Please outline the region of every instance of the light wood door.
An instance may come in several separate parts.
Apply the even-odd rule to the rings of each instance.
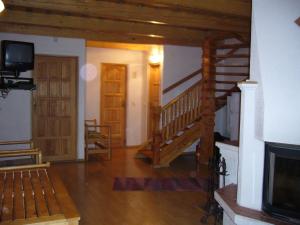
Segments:
[[[66,57],[46,56],[38,55],[35,59],[34,80],[37,86],[37,90],[33,92],[32,121],[32,129],[33,139],[35,146],[41,149],[44,159],[48,161],[65,160],[71,160],[76,159],[76,131],[77,127],[76,123],[77,111],[77,102],[76,98],[77,82],[77,57]]]
[[[154,107],[160,106],[161,84],[160,86],[161,81],[160,70],[160,66],[158,65],[150,65],[150,69],[149,90],[149,108],[148,127],[148,139],[152,138],[153,134],[154,124],[155,123],[154,118]]]
[[[101,94],[100,111],[101,125],[110,125],[111,127],[112,147],[124,147],[126,138],[125,136],[126,120],[126,81],[127,69],[126,65],[118,64],[101,64]]]

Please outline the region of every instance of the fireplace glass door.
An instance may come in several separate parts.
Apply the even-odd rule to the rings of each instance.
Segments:
[[[264,180],[263,209],[267,212],[275,216],[279,216],[288,221],[295,224],[300,224],[300,146],[288,145],[273,143],[266,143],[266,151]]]

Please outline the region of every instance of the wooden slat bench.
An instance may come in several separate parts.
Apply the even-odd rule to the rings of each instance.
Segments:
[[[8,224],[12,225],[29,224],[50,225],[48,224],[63,225],[74,225],[78,224],[80,218],[78,213],[62,182],[59,177],[48,169],[49,164],[42,164],[38,165],[26,166],[20,166],[0,169],[0,224],[4,225]]]
[[[30,147],[24,148],[13,149],[7,150],[0,150],[0,158],[5,158],[21,156],[30,156],[35,158],[35,163],[37,164],[41,164],[42,162],[42,155],[41,151],[37,148],[34,148],[33,146],[33,142],[30,140],[26,140],[24,141],[0,141],[0,145],[3,146],[12,146],[12,145],[16,148],[15,146],[22,145],[27,145]]]

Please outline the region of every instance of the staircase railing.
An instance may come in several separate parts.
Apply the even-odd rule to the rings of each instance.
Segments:
[[[161,113],[161,125],[162,143],[169,141],[181,131],[183,131],[187,126],[191,124],[200,117],[201,95],[201,86],[202,82],[201,80],[189,88],[170,102],[162,108]]]
[[[163,90],[163,94],[165,94],[172,90],[176,88],[187,81],[202,73],[202,68],[201,68],[197,70],[188,75],[182,79],[176,82],[165,89]]]
[[[248,44],[225,44],[216,46],[214,41],[207,39],[203,46],[204,51],[202,69],[197,70],[186,77],[167,88],[163,92],[164,94],[184,83],[199,74],[202,74],[202,79],[186,90],[163,107],[154,107],[154,120],[152,145],[153,157],[153,165],[160,165],[161,152],[165,145],[169,144],[171,140],[173,140],[199,120],[201,119],[201,151],[203,156],[203,162],[206,162],[210,157],[213,144],[214,119],[216,110],[225,105],[227,96],[233,92],[237,91],[237,82],[248,78],[248,72],[218,72],[215,67],[243,67],[248,68],[248,64],[228,64],[222,60],[233,58],[241,58],[248,59],[250,54],[236,53],[241,48],[247,48]],[[225,54],[217,54],[216,48],[221,49],[226,49],[229,51]],[[216,87],[216,84],[227,84],[223,88]],[[227,79],[221,80],[217,79],[218,76],[222,76]],[[216,93],[224,93],[218,97]],[[241,79],[236,79],[236,77],[241,77]]]
[[[163,107],[155,107],[154,112],[154,121],[153,140],[152,145],[153,157],[154,165],[159,165],[160,159],[160,147],[165,143],[172,139],[182,131],[190,125],[200,118],[201,104],[201,92],[202,80],[200,80]]]

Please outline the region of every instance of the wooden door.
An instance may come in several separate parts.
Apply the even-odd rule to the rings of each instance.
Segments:
[[[154,122],[154,107],[160,106],[160,102],[161,90],[160,84],[161,80],[160,75],[160,66],[158,65],[150,65],[150,69],[149,90],[149,108],[148,127],[148,139],[152,138],[155,120]]]
[[[77,57],[66,57],[46,56],[38,55],[35,59],[34,80],[37,86],[37,90],[33,92],[32,121],[32,133],[34,144],[41,149],[44,161],[69,160],[76,159],[76,143],[77,125],[76,121],[77,115],[77,97],[76,93],[77,87]]]
[[[116,64],[101,64],[101,91],[100,114],[100,118],[101,125],[110,125],[111,127],[112,147],[124,147],[126,138],[125,134],[126,122],[126,81],[127,69],[126,65]]]

